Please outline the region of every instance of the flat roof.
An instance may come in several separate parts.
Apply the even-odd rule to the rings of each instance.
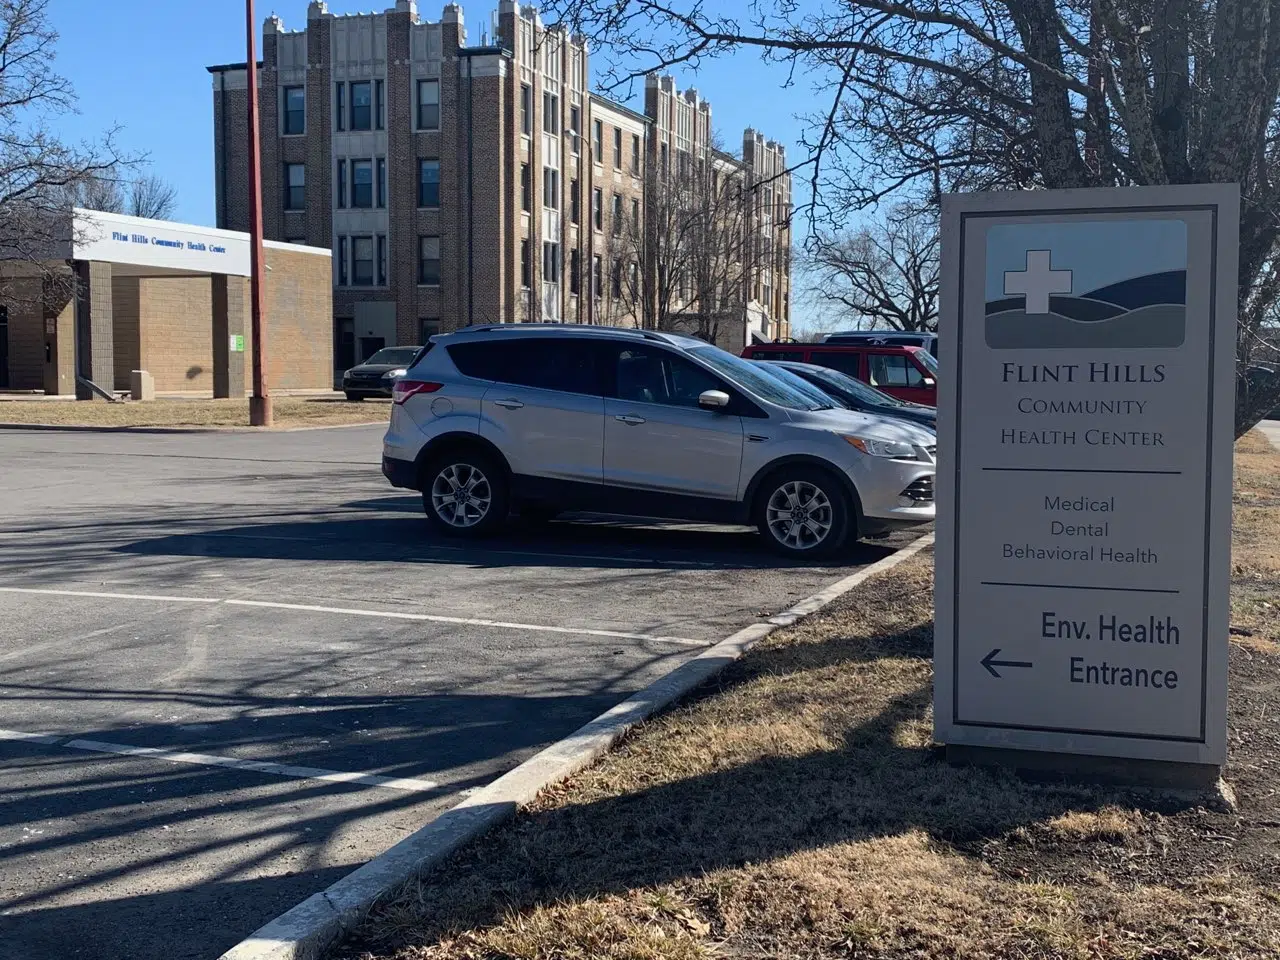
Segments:
[[[638,112],[601,94],[592,91],[590,95],[594,100],[598,100],[608,107],[622,113],[649,124],[653,123],[653,119],[646,115]]]
[[[224,64],[209,66],[206,68],[208,72],[213,73],[227,72],[247,69],[247,61],[242,61],[244,62]],[[260,70],[263,67],[264,63],[260,61],[256,64]]]

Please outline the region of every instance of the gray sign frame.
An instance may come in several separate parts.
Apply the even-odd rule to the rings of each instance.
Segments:
[[[940,338],[938,518],[935,557],[935,739],[943,744],[1213,765],[1225,763],[1239,214],[1239,186],[1213,184],[949,195],[943,197]],[[1172,358],[1196,374],[1179,381],[1178,402],[1196,404],[1206,428],[1201,445],[1176,440],[1158,454],[1167,470],[1111,470],[1095,451],[1072,452],[1070,465],[1038,449],[1001,449],[1001,465],[977,468],[1013,472],[1036,493],[1072,474],[1102,490],[1125,473],[1179,474],[1174,507],[1203,519],[1203,551],[1197,531],[1194,554],[1181,555],[1176,581],[1153,588],[987,580],[972,572],[993,561],[983,538],[1004,525],[1018,541],[1029,516],[992,508],[992,494],[963,476],[992,452],[974,436],[992,429],[992,396],[1001,396],[986,383],[972,384],[969,393],[986,401],[966,404],[965,369],[998,356],[998,360],[1037,366],[1050,356],[1046,341],[1028,347],[1018,339],[1017,310],[995,336],[1015,339],[992,344],[991,303],[976,317],[973,277],[989,275],[988,243],[969,242],[971,234],[986,238],[994,225],[1029,224],[1051,228],[1098,221],[1130,224],[1141,220],[1183,221],[1195,242],[1184,240],[1184,324],[1197,335],[1175,346],[1169,338],[1153,347],[1133,346],[1132,333],[1116,347],[1102,342],[1108,334],[1087,334],[1103,346],[1056,343],[1049,346],[1089,350],[1101,362],[1137,364],[1155,357]],[[983,618],[962,611],[961,588],[967,610],[986,608],[1012,594],[1011,611],[1030,594],[1052,610],[1085,597],[1184,593],[1198,616],[1182,628],[1201,649],[1182,652],[1182,666],[1198,660],[1199,677],[1184,676],[1176,716],[1162,718],[1145,703],[1134,709],[1133,723],[1107,724],[1065,685],[1018,693],[1020,678],[1032,675],[1032,661],[1009,660],[1025,648],[1025,622],[1003,612]],[[1171,501],[1157,499],[1129,516],[1155,531]],[[1097,427],[1097,420],[1085,414],[1053,423],[1082,431]],[[1106,255],[1122,262],[1128,254],[1118,226]],[[977,585],[1023,589],[976,597]],[[987,683],[981,669],[1004,681]],[[1025,316],[1034,313],[1027,296]]]

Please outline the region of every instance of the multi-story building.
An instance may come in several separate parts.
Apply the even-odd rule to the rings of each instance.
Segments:
[[[469,47],[462,8],[448,3],[437,23],[420,19],[416,0],[399,0],[385,13],[336,16],[322,0],[312,0],[305,30],[288,31],[277,16],[265,20],[260,78],[264,229],[267,238],[329,248],[334,254],[335,364],[346,366],[384,344],[420,342],[431,333],[477,323],[539,321],[641,325],[654,322],[652,279],[664,266],[647,241],[629,254],[619,238],[655,235],[649,200],[660,183],[695,168],[732,179],[739,208],[730,227],[740,233],[739,265],[706,308],[686,297],[666,312],[669,322],[706,330],[705,316],[716,313],[715,337],[727,346],[789,335],[790,180],[781,146],[748,129],[740,160],[716,148],[711,135],[710,106],[693,92],[679,93],[670,77],[650,77],[643,114],[590,91],[587,45],[561,29],[544,27],[535,9],[503,0],[480,45]],[[243,63],[208,68],[213,77],[218,227],[248,228],[246,71]]]

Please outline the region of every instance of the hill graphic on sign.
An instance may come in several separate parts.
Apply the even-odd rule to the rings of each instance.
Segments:
[[[1186,271],[1181,269],[1136,277],[1076,296],[1050,295],[1048,314],[1027,314],[1024,297],[1007,297],[986,303],[986,341],[992,349],[1100,347],[1176,347],[1182,344],[1185,334]]]

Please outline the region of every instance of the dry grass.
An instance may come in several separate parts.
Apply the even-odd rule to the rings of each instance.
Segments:
[[[202,399],[109,403],[102,401],[83,402],[15,400],[0,400],[0,423],[103,427],[248,427],[249,405],[247,399]],[[387,420],[390,401],[376,400],[354,403],[338,398],[276,397],[272,403],[276,427],[340,425]]]
[[[1236,636],[1271,643],[1280,643],[1280,472],[1275,469],[1276,452],[1267,439],[1254,431],[1237,442],[1235,461],[1235,489],[1233,515],[1232,624]]]
[[[716,688],[643,727],[594,767],[546,793],[514,822],[490,834],[377,910],[339,956],[404,960],[589,960],[685,960],[689,958],[989,958],[1111,960],[1280,957],[1280,733],[1280,652],[1260,642],[1232,648],[1231,777],[1241,796],[1240,814],[1217,811],[1162,795],[1065,784],[1032,784],[1003,773],[950,767],[930,744],[932,577],[924,555],[871,582],[822,614],[776,634],[723,674]],[[1275,490],[1280,457],[1250,442],[1240,456],[1240,492]],[[1243,569],[1262,570],[1269,546],[1260,534],[1280,513],[1280,503],[1241,508],[1275,511],[1270,517],[1250,515],[1235,561]]]

